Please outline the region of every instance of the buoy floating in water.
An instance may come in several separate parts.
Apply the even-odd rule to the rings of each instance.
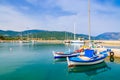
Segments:
[[[10,52],[11,51],[14,49],[10,48]]]

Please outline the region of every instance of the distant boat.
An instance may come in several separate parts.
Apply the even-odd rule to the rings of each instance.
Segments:
[[[84,39],[82,38],[76,39],[75,28],[75,23],[74,25],[74,40],[70,40],[70,43],[77,43],[81,45],[84,45]]]
[[[70,43],[70,40],[65,40],[64,43]]]
[[[21,40],[19,40],[19,43],[22,44],[24,42]]]
[[[24,40],[22,35],[22,31],[20,35],[20,40],[18,41],[20,44],[25,43],[29,43],[29,41],[28,40]]]
[[[24,40],[19,40],[19,42],[20,44],[25,43],[30,43],[30,41]]]
[[[70,43],[77,43],[83,45],[84,45],[84,40],[71,40]]]

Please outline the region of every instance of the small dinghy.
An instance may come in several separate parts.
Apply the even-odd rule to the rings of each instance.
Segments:
[[[80,54],[73,51],[74,52],[57,52],[53,51],[53,54],[54,58],[63,58],[70,57],[74,57],[79,55]]]

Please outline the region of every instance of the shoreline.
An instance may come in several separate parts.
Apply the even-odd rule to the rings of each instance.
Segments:
[[[115,40],[108,41],[110,40],[106,41],[108,40],[95,40],[94,42],[99,44],[103,46],[111,46],[116,47],[114,46],[119,47],[119,49],[114,48],[110,49],[114,52],[114,57],[120,57],[120,44],[120,40],[114,41]],[[34,42],[43,43],[57,44],[65,44],[64,41],[65,40],[33,40]],[[16,43],[20,43],[20,40],[0,40],[0,43],[5,43],[9,42]],[[103,51],[107,49],[105,48],[94,48],[99,51]],[[22,43],[27,43],[30,41],[24,40],[23,39],[24,42]],[[87,41],[86,39],[85,44],[88,44],[88,40]],[[31,41],[32,43],[32,40]],[[109,56],[110,56],[110,55],[109,54]]]
[[[96,40],[95,42],[101,43],[100,44],[100,45],[107,46],[120,46],[120,40]]]
[[[120,46],[120,40],[94,40],[94,43],[97,43],[103,46]],[[32,41],[44,43],[60,43],[58,44],[63,43],[64,43],[64,40],[28,40],[31,41]],[[9,42],[18,42],[22,40],[0,40],[0,43]],[[89,43],[88,42],[88,40],[85,40],[85,44]],[[27,40],[23,40],[24,42],[28,42],[29,41]]]

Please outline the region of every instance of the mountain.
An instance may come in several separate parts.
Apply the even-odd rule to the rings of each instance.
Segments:
[[[26,30],[21,32],[23,33],[21,34],[27,34],[25,33],[29,34],[32,34],[41,32],[45,32],[45,30]]]
[[[7,39],[4,37],[10,38],[14,38],[12,39],[16,38],[19,39],[22,35],[25,39],[26,36],[26,39],[29,35],[29,38],[34,38],[49,39],[55,39],[62,40],[69,39],[73,39],[74,35],[74,34],[70,32],[60,31],[54,31],[40,30],[26,30],[21,32],[13,31],[9,31],[11,30],[6,31],[0,30],[0,36],[2,36],[2,39]],[[120,32],[107,32],[102,34],[101,34],[95,37],[93,36],[91,36],[92,41],[93,40],[120,40]],[[88,35],[82,34],[76,34],[76,38],[84,38],[86,41],[88,39]]]
[[[84,40],[88,40],[88,37],[90,36],[83,34],[76,34],[77,37],[80,37],[86,39]],[[91,35],[91,39],[94,40],[97,38],[92,36]]]
[[[96,39],[101,40],[120,40],[120,32],[108,32],[101,34],[97,36],[96,35]]]
[[[28,30],[19,32],[15,31],[7,30],[8,31],[0,30],[0,35],[7,36],[21,36],[19,35],[25,36],[27,34],[32,34],[40,32],[44,32],[46,30]]]
[[[16,31],[9,31],[11,30],[6,31],[0,30],[0,35],[7,36],[16,36],[20,33]]]

